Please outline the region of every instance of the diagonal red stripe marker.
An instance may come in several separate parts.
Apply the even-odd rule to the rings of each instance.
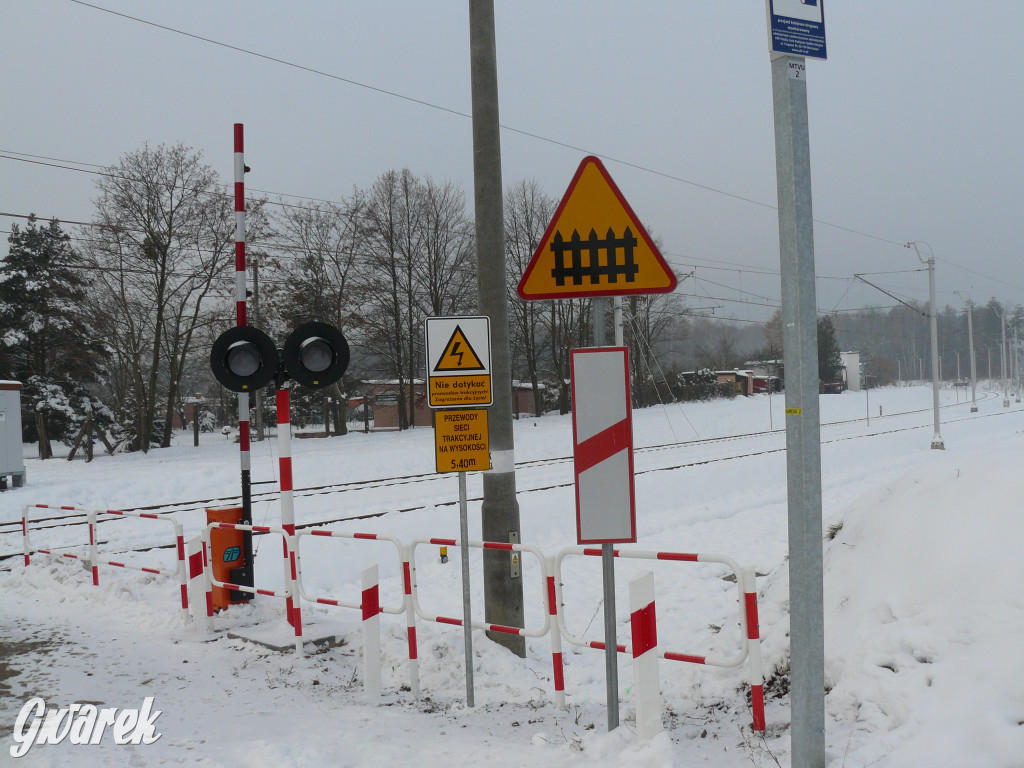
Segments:
[[[579,444],[575,448],[574,457],[575,471],[577,475],[608,459],[631,445],[631,424],[627,418],[596,434]]]

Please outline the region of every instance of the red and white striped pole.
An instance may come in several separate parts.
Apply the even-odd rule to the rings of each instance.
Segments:
[[[92,581],[95,587],[99,585],[98,572],[98,554],[96,544],[96,523],[97,515],[95,511],[89,511],[88,516],[90,561],[92,577]]]
[[[643,571],[630,580],[629,587],[634,678],[633,686],[636,704],[636,726],[639,739],[650,739],[662,730],[659,681],[656,618],[654,595],[654,579],[652,571]]]
[[[282,527],[294,541],[295,529],[290,424],[290,393],[289,382],[285,381],[280,383],[276,394],[279,460],[281,519]],[[291,575],[287,590],[295,597],[297,576],[294,547],[285,542],[285,556],[290,557]],[[287,602],[287,614],[289,623],[295,626],[298,616],[294,615],[297,607],[294,597],[288,597]]]
[[[751,700],[753,721],[752,725],[754,730],[763,732],[766,728],[763,687],[763,670],[759,636],[759,627],[755,575],[752,570],[746,570],[741,573],[745,602],[745,614],[747,629],[749,676],[751,688]]]
[[[370,698],[379,698],[381,694],[381,661],[379,581],[378,566],[375,564],[362,571],[361,576],[362,597],[361,602],[363,638],[364,694]]]
[[[247,297],[246,274],[246,231],[244,177],[246,169],[244,161],[244,125],[237,122],[234,126],[234,206],[235,228],[235,287],[236,325],[240,327],[247,325],[246,308]],[[250,425],[249,412],[249,393],[238,393],[239,437],[241,472],[241,491],[243,512],[242,524],[252,525],[251,498]],[[245,576],[238,580],[245,586],[253,587],[254,583],[254,573],[252,533],[246,530],[243,534],[244,562]]]
[[[564,673],[561,643],[561,634],[557,620],[559,607],[555,585],[555,557],[548,557],[546,562],[547,576],[547,591],[548,607],[551,624],[550,631],[555,695],[557,709],[566,710],[564,687]]]

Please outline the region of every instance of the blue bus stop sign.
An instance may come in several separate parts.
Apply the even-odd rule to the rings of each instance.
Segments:
[[[821,59],[827,59],[823,4],[824,0],[767,0],[770,47],[772,52]]]

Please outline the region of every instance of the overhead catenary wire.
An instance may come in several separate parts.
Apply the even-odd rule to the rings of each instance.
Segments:
[[[329,79],[464,119],[472,119],[470,113],[373,85],[267,54],[120,12],[81,0],[69,0],[75,4],[168,32],[284,66]],[[590,155],[596,155],[617,164],[706,191],[770,210],[776,210],[778,206],[701,183],[673,174],[556,139],[531,131],[501,123],[500,129],[553,145]],[[820,219],[814,219],[814,223],[895,246],[903,247],[905,243]]]

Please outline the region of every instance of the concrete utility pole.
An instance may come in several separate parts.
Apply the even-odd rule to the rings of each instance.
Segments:
[[[1014,354],[1013,358],[1014,366],[1014,402],[1021,402],[1021,367],[1019,342],[1017,338],[1017,330],[1015,327],[1014,332]]]
[[[905,248],[913,247],[920,261],[927,265],[929,278],[929,309],[931,336],[931,358],[933,393],[933,408],[934,434],[931,444],[931,449],[945,449],[944,442],[940,434],[939,397],[939,365],[937,327],[937,314],[934,271],[935,259],[930,245],[922,241],[906,243]],[[929,259],[923,259],[917,245],[923,245],[927,247],[929,252]]]
[[[1000,372],[1004,387],[1004,396],[1003,407],[1009,407],[1007,372],[1007,353],[1006,338],[1005,315],[1005,310],[1002,314],[996,313],[1001,321],[1001,326],[1002,340],[1001,338]]]
[[[976,365],[973,338],[973,322],[972,318],[973,302],[970,298],[965,299],[963,295],[959,292],[954,292],[959,296],[966,306],[968,323],[969,359],[971,382],[971,395],[972,403],[970,412],[974,413],[978,411],[976,403]]]
[[[824,767],[824,636],[820,426],[813,226],[806,80],[793,76],[804,68],[804,57],[772,54],[772,70],[780,242],[786,420],[788,524],[790,583],[791,647],[791,687],[793,766]]]
[[[516,494],[506,278],[495,31],[493,0],[469,0],[475,217],[478,258],[478,311],[490,317],[493,388],[493,403],[488,410],[492,469],[483,473],[482,535],[484,540],[499,542],[520,541],[520,517]],[[486,549],[483,554],[485,618],[488,623],[524,627],[524,612],[522,578],[511,576],[511,553]],[[525,638],[502,633],[488,633],[490,638],[524,658],[526,654]]]

